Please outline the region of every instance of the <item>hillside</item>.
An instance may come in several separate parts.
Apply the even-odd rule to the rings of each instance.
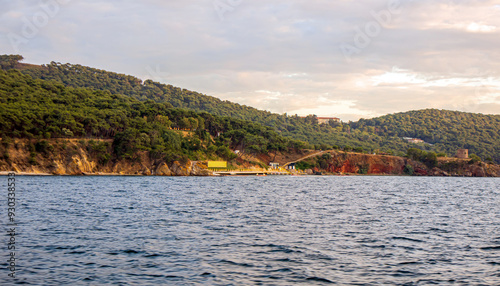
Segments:
[[[144,81],[132,76],[105,71],[80,65],[64,64],[54,62],[41,66],[19,63],[21,56],[0,56],[0,67],[6,70],[15,68],[34,78],[57,81],[67,86],[77,88],[90,88],[96,90],[106,90],[114,94],[122,94],[142,101],[151,100],[158,103],[163,103],[167,102],[174,107],[208,113],[220,116],[228,116],[233,118],[251,121],[272,128],[283,136],[293,139],[311,143],[318,148],[325,149],[335,146],[343,148],[344,146],[359,147],[365,150],[373,150],[380,149],[386,151],[393,150],[404,151],[409,148],[407,143],[398,138],[381,137],[371,133],[368,137],[363,134],[351,132],[349,124],[336,123],[319,125],[316,116],[301,117],[276,114],[239,104],[221,100],[217,98],[181,88],[155,82],[148,80]]]
[[[15,70],[5,71],[0,70],[0,135],[2,139],[0,149],[0,159],[9,164],[10,156],[9,151],[14,138],[30,139],[26,147],[31,154],[28,160],[30,164],[36,165],[40,154],[52,155],[55,147],[50,144],[50,139],[80,138],[85,140],[96,139],[84,145],[100,164],[104,165],[110,162],[117,162],[121,160],[140,161],[142,152],[147,152],[149,160],[158,163],[179,161],[217,159],[231,160],[238,157],[231,151],[235,149],[257,154],[301,149],[307,147],[306,143],[283,137],[270,128],[246,121],[176,108],[166,103],[142,102],[132,98],[104,91],[79,88],[70,88],[54,81],[34,79]]]
[[[420,144],[421,149],[436,150],[442,151],[450,155],[454,155],[457,149],[464,148],[469,150],[469,152],[479,156],[484,160],[492,160],[500,163],[500,115],[487,115],[443,110],[428,109],[424,110],[412,111],[402,113],[392,114],[376,118],[350,123],[352,128],[361,131],[374,133],[380,136],[391,136],[416,138],[424,140],[427,144]]]
[[[34,78],[57,81],[68,87],[93,89],[127,96],[142,101],[151,101],[172,107],[210,113],[216,116],[225,116],[241,120],[245,120],[269,127],[279,134],[289,139],[307,142],[317,149],[338,149],[404,155],[409,148],[416,147],[437,152],[445,152],[452,157],[459,148],[469,148],[471,153],[477,154],[484,160],[490,159],[500,164],[500,131],[499,116],[437,110],[423,110],[394,114],[357,122],[343,123],[318,124],[315,116],[302,117],[276,114],[227,101],[223,101],[214,97],[149,80],[143,81],[139,78],[78,65],[55,63],[39,66],[20,63],[22,56],[0,56],[0,67],[5,70],[16,69]],[[410,144],[401,137],[419,138],[430,144]]]

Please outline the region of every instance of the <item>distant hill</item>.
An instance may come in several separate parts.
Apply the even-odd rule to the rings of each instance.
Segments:
[[[467,148],[484,159],[490,158],[500,163],[500,152],[498,145],[500,141],[498,116],[434,110],[425,110],[394,114],[357,122],[343,123],[334,122],[319,125],[316,116],[301,117],[277,114],[230,102],[196,92],[148,80],[144,81],[133,76],[115,73],[79,65],[55,63],[39,66],[20,63],[22,56],[0,56],[0,67],[5,70],[16,69],[34,78],[57,81],[69,87],[109,91],[113,94],[122,94],[143,101],[151,100],[158,103],[168,103],[173,107],[209,113],[218,116],[227,116],[237,119],[246,120],[269,127],[285,137],[310,143],[318,149],[340,148],[345,149],[355,149],[359,151],[378,152],[403,155],[409,148],[417,146],[423,149],[454,155],[457,148]],[[433,145],[415,145],[409,143],[401,137],[420,138]]]
[[[500,115],[487,115],[445,110],[429,109],[424,110],[412,111],[402,113],[392,114],[367,120],[363,119],[350,124],[353,129],[374,133],[380,136],[385,136],[408,137],[421,139],[428,143],[433,144],[433,146],[427,146],[428,149],[443,151],[453,156],[458,148],[464,148],[484,159],[489,158],[500,163]]]

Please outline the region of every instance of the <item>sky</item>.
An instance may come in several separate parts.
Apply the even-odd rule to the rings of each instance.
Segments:
[[[22,54],[26,63],[45,64],[52,61],[78,64],[136,76],[144,80],[150,79],[272,112],[303,115],[334,116],[346,121],[426,108],[434,108],[500,115],[500,1],[424,0],[285,0],[185,0],[181,1],[159,0],[85,0],[0,0],[0,54]]]

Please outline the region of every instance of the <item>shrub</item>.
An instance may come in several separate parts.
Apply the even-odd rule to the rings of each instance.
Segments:
[[[360,168],[358,172],[360,174],[368,174],[368,167],[365,166],[365,167]]]
[[[35,152],[31,152],[30,155],[29,160],[28,158],[28,163],[31,165],[36,165],[39,163],[36,160],[36,154]]]
[[[471,160],[468,162],[471,164],[477,163],[482,161],[480,157],[475,154],[472,154],[469,156]]]
[[[362,147],[356,147],[355,149],[354,147],[354,152],[361,153],[365,152],[364,151]]]
[[[407,164],[404,168],[403,171],[405,174],[410,175],[410,176],[414,174],[414,169],[411,165]]]
[[[47,142],[49,141],[43,140],[35,143],[34,148],[36,152],[44,154],[48,154],[54,150],[54,147]]]

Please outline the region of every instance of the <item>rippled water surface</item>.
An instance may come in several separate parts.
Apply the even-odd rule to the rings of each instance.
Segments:
[[[5,267],[0,270],[0,285],[24,284],[43,285],[330,285],[500,285],[500,179],[377,177],[237,177],[215,178],[111,177],[17,177],[17,186],[19,234],[17,238],[19,271],[17,280],[9,279]],[[7,258],[7,238],[3,235],[1,250]],[[1,223],[5,226],[6,206],[3,202]],[[0,177],[4,186],[7,177]]]

